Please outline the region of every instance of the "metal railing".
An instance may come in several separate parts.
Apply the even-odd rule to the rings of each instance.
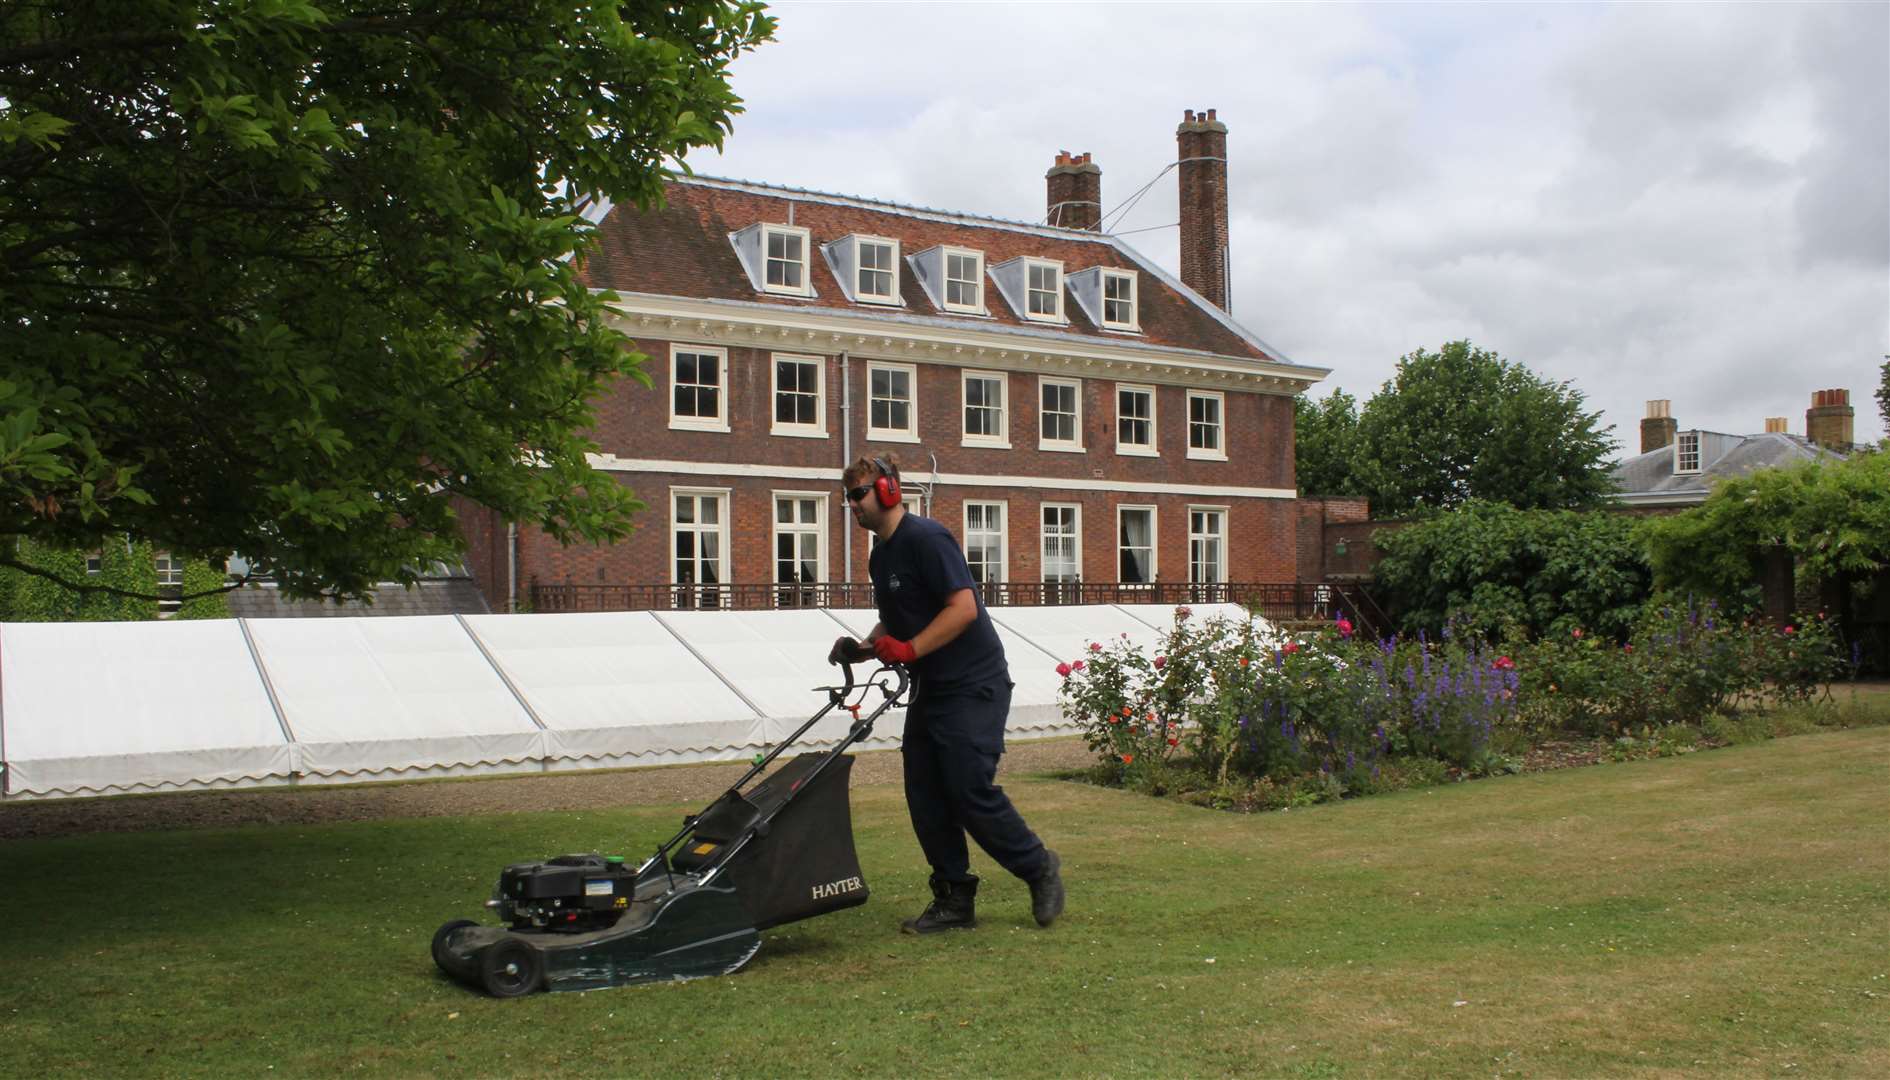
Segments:
[[[1345,615],[1361,634],[1376,637],[1390,624],[1378,606],[1358,585],[1329,583],[1047,582],[984,583],[978,587],[986,607],[1023,607],[1122,604],[1239,604],[1273,621],[1305,621]],[[873,608],[875,604],[870,582],[786,584],[758,583],[698,584],[582,584],[534,583],[529,590],[533,610],[539,612],[730,610],[747,611],[804,608]]]

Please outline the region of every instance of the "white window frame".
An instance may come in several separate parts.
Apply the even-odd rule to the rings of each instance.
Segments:
[[[682,590],[694,590],[695,595],[687,598],[693,601],[712,592],[718,594],[718,602],[712,605],[693,602],[676,605],[684,607],[727,607],[728,588],[734,579],[731,518],[732,508],[732,488],[673,486],[669,489],[667,515],[669,526],[669,541],[667,553],[668,574],[673,598],[684,595]],[[684,531],[677,522],[676,503],[678,496],[718,500],[718,521],[713,530],[717,533],[720,565],[720,579],[712,585],[696,582],[677,581],[677,536]],[[699,534],[710,530],[693,526],[686,531]],[[695,561],[699,567],[701,560],[701,548],[697,545]]]
[[[1063,298],[1064,288],[1064,270],[1062,261],[1025,257],[1023,261],[1022,290],[1023,309],[1019,313],[1025,320],[1061,324],[1065,323]],[[1052,273],[1054,278],[1052,286],[1048,291],[1052,301],[1052,310],[1047,313],[1032,312],[1031,305],[1033,292],[1045,292],[1033,288],[1031,278],[1033,271],[1047,270]]]
[[[1137,275],[1133,272],[1103,268],[1099,276],[1099,302],[1098,315],[1101,326],[1106,329],[1134,332],[1139,332],[1139,286]],[[1113,321],[1108,318],[1110,299],[1108,293],[1109,282],[1113,279],[1127,282],[1129,287],[1128,305],[1130,318],[1125,322]]]
[[[1115,576],[1117,585],[1132,588],[1152,587],[1159,580],[1159,506],[1146,504],[1119,504],[1116,509],[1116,518],[1114,538],[1114,547],[1116,566]],[[1149,567],[1148,581],[1139,583],[1127,583],[1122,581],[1122,553],[1125,549],[1122,540],[1122,519],[1126,512],[1148,512],[1150,522]]]
[[[1193,459],[1224,461],[1228,460],[1227,447],[1226,395],[1223,391],[1192,390],[1187,391],[1187,457]],[[1197,400],[1206,400],[1215,402],[1217,420],[1214,425],[1217,446],[1211,449],[1198,448],[1193,445],[1196,425],[1193,415],[1193,403]]]
[[[1699,431],[1683,431],[1676,434],[1674,445],[1674,465],[1673,470],[1676,475],[1701,473],[1702,449],[1702,438]],[[1691,450],[1686,449],[1690,443]]]
[[[981,584],[992,586],[1008,583],[1008,503],[1002,500],[968,499],[961,506],[961,518],[964,530],[963,545],[969,566],[971,551],[971,508],[975,506],[990,509],[995,508],[997,515],[997,527],[996,531],[998,555],[997,577]],[[980,534],[987,536],[991,534],[991,530],[987,529]]]
[[[1039,578],[1045,585],[1064,585],[1070,582],[1052,582],[1047,575],[1048,560],[1047,541],[1050,537],[1044,526],[1044,512],[1052,510],[1071,510],[1071,519],[1075,581],[1080,583],[1083,576],[1083,558],[1082,503],[1043,502],[1039,505],[1038,518],[1039,544]]]
[[[769,401],[770,433],[777,436],[826,438],[825,372],[826,366],[825,357],[807,354],[771,353],[769,364],[771,393]],[[810,365],[815,369],[814,408],[815,419],[813,423],[784,422],[779,419],[778,408],[783,391],[779,379],[779,364],[786,362]]]
[[[1188,517],[1188,571],[1190,584],[1226,584],[1228,580],[1230,549],[1229,529],[1230,509],[1227,505],[1189,505],[1187,509]],[[1219,547],[1218,564],[1215,568],[1216,576],[1208,581],[1197,582],[1194,578],[1196,562],[1194,555],[1196,541],[1206,539],[1210,534],[1196,532],[1194,514],[1218,515],[1220,530],[1218,535]]]
[[[1038,445],[1040,450],[1059,452],[1083,452],[1083,423],[1082,380],[1040,375],[1037,400],[1038,426]],[[1051,439],[1044,434],[1044,412],[1043,401],[1045,389],[1050,386],[1069,387],[1072,391],[1074,408],[1073,419],[1073,438],[1069,440]]]
[[[672,344],[668,370],[668,402],[670,415],[669,424],[670,429],[726,432],[730,431],[729,374],[728,350],[722,347],[681,344]],[[718,415],[709,418],[679,415],[676,410],[677,366],[680,355],[685,354],[712,355],[718,358],[716,383],[718,406]]]
[[[867,436],[868,440],[911,443],[918,443],[918,391],[919,383],[917,365],[880,361],[867,361],[866,387]],[[879,370],[902,372],[907,376],[909,392],[908,405],[908,425],[904,428],[878,427],[873,424],[873,373]]]
[[[961,446],[1011,449],[1009,437],[1008,376],[1002,372],[966,369],[961,372]],[[968,412],[972,407],[969,401],[969,385],[974,380],[995,382],[998,388],[997,419],[998,434],[992,435],[971,433],[968,429]]]
[[[940,245],[940,275],[939,298],[942,308],[949,312],[983,315],[987,312],[984,301],[985,291],[985,259],[982,250]],[[975,270],[970,282],[975,290],[973,300],[970,304],[954,303],[951,299],[951,286],[954,280],[951,275],[951,265],[953,256],[966,257],[974,260]]]
[[[761,230],[760,243],[760,278],[763,291],[767,293],[804,297],[813,295],[811,280],[811,231],[804,227],[764,223]],[[800,241],[800,284],[795,286],[770,282],[769,270],[773,262],[786,263],[793,260],[775,259],[771,256],[771,241],[775,236],[794,237]]]
[[[770,499],[770,583],[776,587],[778,597],[780,591],[827,583],[828,579],[828,496],[827,492],[796,490],[773,490]],[[780,541],[784,534],[799,536],[811,534],[815,536],[816,554],[816,576],[813,583],[779,581]],[[809,527],[797,520],[785,529],[778,513],[783,500],[792,502],[811,501],[815,509],[815,522]],[[807,603],[793,606],[813,606]]]
[[[900,278],[901,252],[900,242],[896,239],[862,234],[854,237],[854,296],[857,302],[875,304],[897,305],[901,303],[901,282]],[[868,245],[882,245],[890,248],[891,260],[887,271],[890,275],[890,292],[886,294],[869,293],[862,287],[865,274],[869,272],[864,265],[863,253]]]
[[[1128,456],[1159,456],[1157,413],[1158,398],[1156,388],[1152,386],[1118,383],[1114,387],[1115,402],[1114,417],[1116,454]],[[1149,404],[1149,414],[1147,420],[1149,427],[1149,440],[1147,445],[1124,442],[1122,436],[1122,422],[1121,397],[1124,392],[1146,394]]]

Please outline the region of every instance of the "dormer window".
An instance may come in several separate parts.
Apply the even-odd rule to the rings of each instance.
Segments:
[[[1101,329],[1139,334],[1138,277],[1135,271],[1101,267],[1092,267],[1068,275],[1069,292],[1091,322]]]
[[[1701,440],[1699,430],[1679,432],[1676,437],[1674,470],[1675,474],[1696,473],[1701,472]]]
[[[835,276],[849,300],[856,303],[895,306],[902,306],[900,275],[900,244],[896,239],[859,234],[850,234],[821,247]]]
[[[931,302],[945,312],[985,316],[989,314],[984,299],[984,255],[980,250],[940,245],[926,249],[908,258],[908,262]]]
[[[944,305],[945,310],[983,313],[983,254],[975,251],[947,248],[944,252]]]
[[[1101,275],[1103,289],[1101,325],[1108,329],[1138,330],[1136,303],[1136,276],[1131,272],[1104,270]]]
[[[807,254],[809,238],[808,230],[789,226],[766,225],[763,230],[766,259],[764,288],[768,291],[802,295],[807,294]]]
[[[1061,321],[1062,267],[1060,263],[1046,261],[1026,260],[1027,291],[1026,318],[1050,321]]]
[[[1032,257],[1017,257],[992,267],[990,273],[1011,309],[1028,321],[1067,325],[1063,304],[1064,271],[1062,262]]]
[[[858,266],[856,292],[858,299],[865,301],[891,302],[897,299],[898,241],[861,237],[858,241]]]
[[[757,223],[730,235],[730,240],[754,288],[762,293],[808,298],[815,296],[810,277],[809,255],[811,242],[809,230],[796,226],[767,223]]]

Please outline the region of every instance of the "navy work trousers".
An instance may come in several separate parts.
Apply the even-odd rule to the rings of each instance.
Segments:
[[[967,834],[1005,870],[1028,881],[1039,875],[1046,859],[1044,845],[1031,831],[995,779],[1011,697],[1008,682],[971,693],[935,697],[921,692],[908,710],[902,750],[906,796],[913,829],[935,876],[947,881],[970,879]]]

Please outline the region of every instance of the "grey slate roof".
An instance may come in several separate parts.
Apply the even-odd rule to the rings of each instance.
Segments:
[[[1701,431],[1702,469],[1697,473],[1675,474],[1675,449],[1671,445],[1628,458],[1616,465],[1610,473],[1620,489],[1615,499],[1626,505],[1688,505],[1704,501],[1719,480],[1746,475],[1758,469],[1787,466],[1810,460],[1839,460],[1841,456],[1809,442],[1805,437],[1784,433],[1769,433],[1741,436]]]
[[[474,580],[466,575],[423,579],[408,589],[386,584],[375,591],[373,604],[352,603],[338,604],[331,601],[293,601],[285,599],[273,585],[250,585],[225,594],[232,617],[245,618],[483,614],[490,610]]]

